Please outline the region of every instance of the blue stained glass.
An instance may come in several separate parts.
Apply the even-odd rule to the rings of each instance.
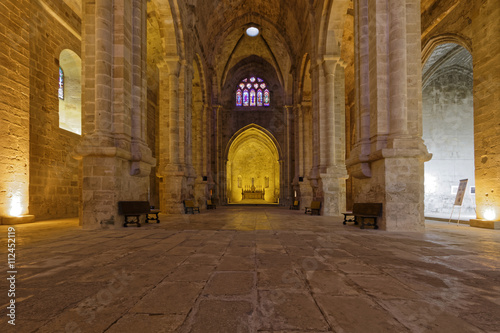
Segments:
[[[257,92],[257,106],[262,106],[263,104],[263,94],[261,89],[260,88]]]
[[[236,106],[244,106],[242,107],[250,106],[265,107],[270,106],[270,92],[267,88],[267,85],[262,78],[252,76],[242,79],[238,85],[236,93]]]
[[[64,75],[63,71],[61,67],[59,67],[59,82],[58,95],[59,99],[63,100],[64,98]]]
[[[243,106],[249,106],[249,94],[248,90],[244,90],[243,93]]]
[[[270,93],[268,89],[267,88],[264,92],[264,106],[269,106],[270,104]]]
[[[242,106],[242,94],[241,90],[238,90],[236,94],[236,106]]]
[[[253,88],[250,92],[250,106],[256,106],[256,93],[254,89]]]

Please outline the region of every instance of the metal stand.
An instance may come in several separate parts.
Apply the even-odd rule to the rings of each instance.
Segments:
[[[459,218],[460,220],[461,210],[462,206],[460,205],[459,213],[457,221],[457,227],[459,224],[459,220],[460,222]],[[456,205],[454,205],[452,209],[452,210],[449,221],[447,222],[450,223],[452,218],[452,217],[454,210],[454,209]]]

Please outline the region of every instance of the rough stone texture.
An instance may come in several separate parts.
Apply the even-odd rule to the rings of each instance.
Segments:
[[[485,218],[488,210],[492,211],[497,221],[500,217],[500,152],[499,147],[500,131],[498,130],[500,115],[498,104],[500,97],[500,23],[497,18],[500,13],[500,7],[496,1],[488,0],[476,5],[475,13],[479,17],[472,22],[473,32],[472,40],[473,44],[474,86],[474,130],[475,136],[476,194],[477,218]]]
[[[30,64],[30,55],[29,38],[30,28],[28,19],[30,6],[28,1],[7,1],[0,3],[0,38],[4,41],[0,50],[0,88],[2,92],[0,100],[0,217],[13,215],[11,209],[17,200],[21,208],[16,214],[28,214],[29,176],[30,157],[29,153],[30,135],[29,131],[30,121],[30,106],[29,102],[30,94],[29,70]],[[9,14],[12,9],[13,13]]]
[[[40,0],[27,3],[28,14],[23,15],[10,0],[1,6],[5,13],[0,33],[13,42],[4,51],[11,52],[13,46],[24,43],[29,52],[29,69],[17,52],[2,59],[9,83],[29,89],[14,110],[29,111],[29,122],[1,119],[11,129],[2,149],[10,149],[28,138],[20,134],[19,126],[30,127],[30,163],[20,162],[17,176],[24,177],[29,168],[30,185],[29,212],[41,218],[75,215],[80,207],[82,222],[97,227],[101,221],[117,220],[116,200],[147,199],[164,212],[182,213],[182,199],[195,199],[202,208],[209,197],[220,205],[228,202],[227,155],[233,136],[252,123],[269,132],[279,153],[279,183],[273,191],[281,204],[288,206],[292,199],[299,199],[302,207],[314,200],[321,200],[325,215],[336,215],[356,200],[373,199],[386,204],[388,224],[412,230],[421,228],[423,219],[423,163],[429,157],[423,144],[421,68],[438,44],[457,43],[473,53],[474,146],[478,197],[478,217],[486,217],[487,209],[498,210],[497,193],[498,163],[496,156],[497,126],[491,126],[490,119],[496,119],[495,102],[498,98],[498,5],[495,1],[405,0],[261,1],[119,1],[113,2]],[[58,129],[57,98],[53,90],[57,77],[56,59],[64,48],[82,56],[82,103],[83,107],[82,140],[76,149],[83,162],[81,167],[69,157],[79,137]],[[264,78],[271,89],[270,108],[240,110],[235,107],[235,88],[242,78],[254,75]],[[96,159],[110,164],[112,174],[104,176],[93,173],[88,167],[97,165]],[[415,219],[400,224],[401,215],[395,211],[405,204]],[[252,38],[244,34],[250,24],[260,28],[260,36]],[[2,191],[1,209],[6,212],[10,194]],[[351,180],[344,187],[346,156]],[[1,160],[5,168],[11,168],[8,160],[14,153]],[[111,186],[113,193],[97,186],[104,183]],[[21,155],[27,151],[25,147],[14,148]],[[29,85],[20,82],[22,77],[29,77]],[[21,180],[17,184],[26,192],[26,186]],[[80,192],[82,205],[76,204]]]
[[[57,94],[58,73],[60,52],[67,48],[79,56],[81,51],[81,40],[72,33],[53,16],[37,2],[32,2],[31,16],[30,47],[31,51],[30,68],[30,83],[31,87],[30,102],[30,133],[31,137],[30,150],[30,213],[35,215],[39,219],[76,216],[78,212],[81,183],[79,176],[78,161],[73,158],[72,153],[80,138],[79,135],[60,128],[59,108],[60,104]],[[48,7],[59,15],[65,17],[66,23],[79,32],[81,23],[79,17],[75,15],[69,7],[47,2]],[[81,114],[81,110],[76,111]]]
[[[358,33],[355,46],[357,84],[361,87],[356,95],[357,109],[356,127],[359,131],[356,135],[347,165],[351,175],[357,178],[353,182],[353,202],[379,202],[383,204],[383,213],[379,223],[385,230],[422,230],[424,218],[423,211],[423,189],[424,171],[423,162],[430,157],[421,140],[422,127],[421,120],[420,86],[421,78],[420,57],[416,57],[410,50],[420,46],[420,36],[417,32],[420,21],[420,12],[417,1],[409,0],[398,4],[390,2],[387,7],[381,2],[359,3],[355,9],[355,28]]]
[[[449,217],[455,201],[455,195],[452,190],[452,186],[457,187],[460,179],[468,179],[468,187],[461,209],[463,216],[475,216],[475,198],[470,192],[470,187],[475,186],[474,171],[474,131],[472,81],[472,60],[467,50],[459,47],[462,51],[447,62],[442,60],[437,60],[439,65],[422,74],[427,78],[423,88],[423,138],[429,150],[433,155],[432,159],[425,164],[425,216]],[[459,57],[464,53],[468,62],[460,59],[454,64],[453,58]],[[458,218],[458,206],[454,213],[454,217]]]
[[[498,136],[498,123],[492,123],[492,119],[498,119],[498,108],[495,101],[499,99],[500,89],[499,75],[500,71],[499,37],[500,26],[498,21],[495,17],[499,14],[500,8],[497,1],[487,1],[479,2],[427,1],[426,6],[422,8],[422,30],[423,60],[426,60],[438,45],[445,42],[458,44],[471,51],[473,63],[474,148],[474,153],[476,196],[476,212],[478,218],[484,218],[486,213],[492,213],[497,219],[500,215],[498,204],[498,172],[499,164],[497,156],[498,148],[495,143]]]
[[[425,233],[405,233],[362,230],[352,225],[342,226],[342,218],[308,215],[282,207],[239,207],[227,206],[194,215],[160,215],[160,223],[116,230],[81,231],[76,218],[35,223],[15,226],[18,276],[16,292],[16,328],[7,324],[6,308],[0,309],[0,324],[3,332],[35,331],[130,332],[286,332],[496,332],[500,324],[497,314],[500,310],[498,285],[500,278],[498,271],[499,231],[452,225],[439,222],[427,222]],[[7,291],[7,280],[1,279],[0,288]],[[0,233],[6,234],[8,226],[0,226]],[[0,255],[6,256],[6,247],[1,247]]]

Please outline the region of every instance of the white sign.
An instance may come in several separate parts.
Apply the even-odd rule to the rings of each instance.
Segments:
[[[468,180],[469,179],[461,179],[458,188],[454,205],[462,206],[464,196],[466,191]]]

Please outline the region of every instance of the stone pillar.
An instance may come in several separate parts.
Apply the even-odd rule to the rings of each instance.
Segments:
[[[207,186],[207,180],[203,180],[207,175],[207,161],[206,163],[208,142],[207,133],[207,119],[208,105],[200,103],[201,108],[194,113],[194,121],[198,125],[193,129],[193,133],[196,137],[193,153],[198,158],[194,160],[195,169],[197,176],[195,186],[195,198],[202,203],[199,207],[204,207],[208,197],[207,195],[209,190]]]
[[[313,198],[313,182],[310,178],[310,173],[312,169],[313,161],[313,139],[311,103],[303,102],[301,105],[302,120],[301,118],[302,134],[303,134],[300,140],[302,147],[302,156],[303,160],[301,160],[302,167],[301,171],[302,182],[299,181],[300,194],[301,206],[308,206]]]
[[[294,170],[294,166],[292,162],[293,150],[295,145],[294,134],[294,106],[284,106],[284,120],[286,131],[286,137],[285,146],[287,149],[283,150],[284,157],[283,158],[286,162],[280,170],[280,188],[281,186],[280,195],[280,205],[288,205],[292,202],[293,198],[292,182],[294,175],[292,172]]]
[[[356,137],[355,147],[346,163],[350,173],[354,178],[354,202],[381,202],[383,206],[383,215],[379,222],[381,229],[404,231],[416,231],[424,229],[424,187],[424,172],[423,163],[431,157],[422,141],[421,104],[418,100],[421,80],[421,59],[408,50],[420,50],[420,8],[418,0],[383,0],[371,2],[366,0],[355,0],[355,19],[357,38],[355,42],[356,58],[355,63],[358,105],[356,127],[359,133]]]
[[[165,61],[165,65],[168,72],[168,109],[166,110],[169,122],[167,127],[169,148],[168,151],[169,155],[168,162],[165,167],[165,180],[163,185],[165,188],[164,192],[165,212],[176,214],[180,214],[183,212],[182,197],[185,184],[185,174],[184,165],[181,160],[180,153],[185,148],[181,145],[180,134],[180,128],[181,124],[180,120],[179,85],[179,77],[181,68],[181,64],[178,59],[169,59]],[[164,104],[159,107],[164,110]]]
[[[326,132],[325,141],[320,143],[325,148],[321,149],[322,155],[320,159],[322,161],[320,179],[321,188],[323,196],[323,214],[327,216],[339,216],[345,209],[345,197],[346,193],[345,182],[347,178],[347,172],[345,168],[345,97],[344,71],[339,59],[326,59],[323,63],[323,71],[325,78],[325,88],[323,91],[324,96],[320,96],[324,102],[322,123],[327,124],[321,129]]]
[[[131,129],[131,147],[132,157],[131,174],[136,176],[149,175],[151,171],[151,165],[154,165],[151,149],[147,145],[147,109],[146,105],[147,97],[147,75],[146,71],[147,51],[147,31],[146,24],[147,20],[146,16],[147,8],[146,2],[142,1],[136,1],[132,3],[133,8],[132,43],[132,90]]]
[[[83,4],[83,59],[82,63],[84,83],[83,96],[83,136],[80,143],[75,150],[76,155],[82,162],[82,205],[80,220],[84,229],[96,229],[113,225],[120,227],[123,222],[123,216],[118,213],[118,200],[148,200],[149,176],[151,168],[156,162],[145,142],[146,133],[145,128],[145,44],[143,40],[145,33],[146,5],[142,2],[127,3],[101,0],[85,0]]]
[[[313,195],[315,198],[318,187],[318,182],[320,170],[319,171],[320,165],[321,147],[320,143],[322,139],[326,141],[325,134],[325,130],[321,131],[322,128],[320,110],[319,93],[321,85],[319,83],[319,64],[311,62],[311,66],[310,70],[312,89],[312,104],[310,109],[311,117],[311,131],[310,140],[308,136],[306,139],[312,143],[310,152],[312,156],[312,165],[309,172],[309,180],[312,187]]]
[[[474,76],[473,81],[474,125],[476,204],[477,218],[482,221],[476,221],[474,225],[490,228],[498,228],[500,224],[500,216],[500,153],[497,147],[500,139],[500,133],[498,121],[500,117],[500,109],[498,103],[500,96],[500,22],[498,18],[500,14],[500,7],[497,0],[486,0],[481,2],[475,3],[476,19],[473,19],[472,27],[473,35],[472,39]]]

